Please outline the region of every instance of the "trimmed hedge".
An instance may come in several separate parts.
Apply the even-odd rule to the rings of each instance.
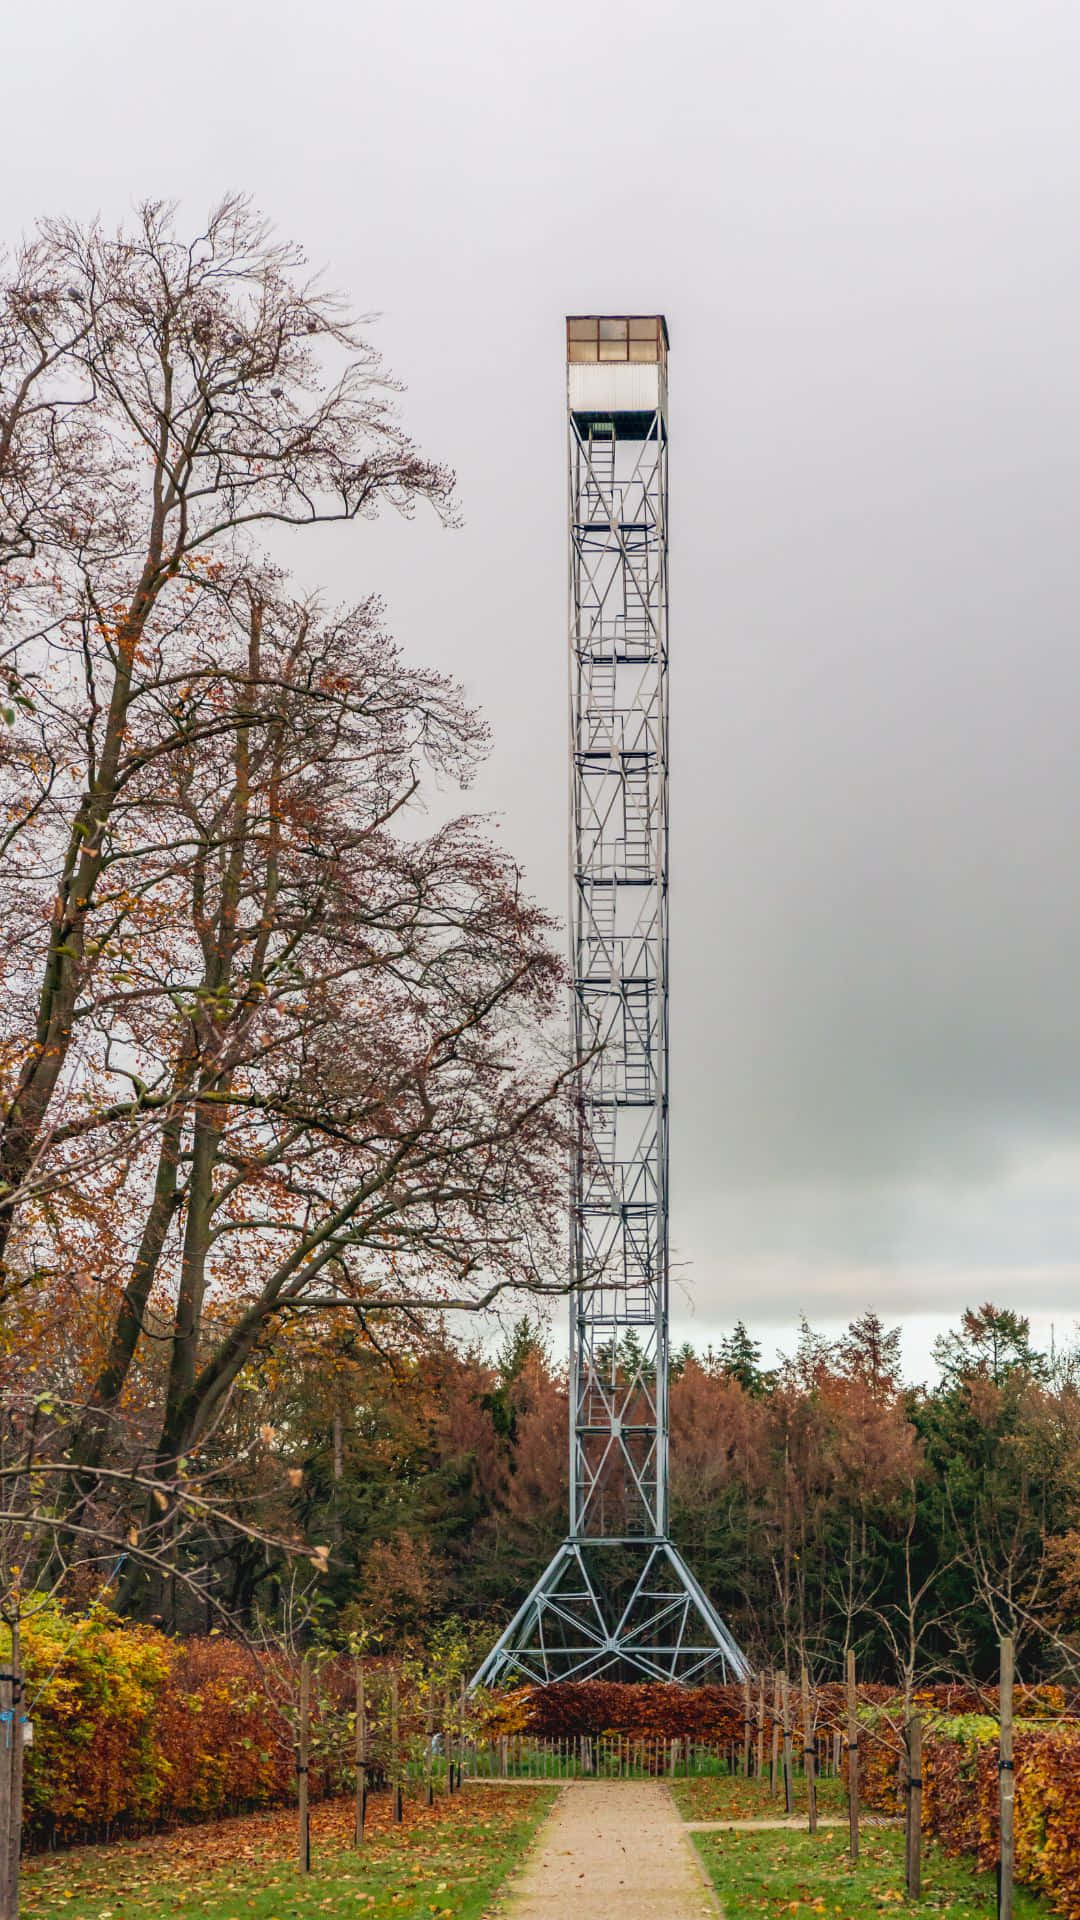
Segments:
[[[743,1694],[739,1687],[674,1688],[663,1684],[624,1684],[598,1681],[553,1683],[541,1688],[520,1690],[499,1697],[494,1707],[490,1728],[496,1733],[526,1733],[539,1738],[561,1739],[610,1733],[631,1737],[691,1737],[724,1743],[743,1739]]]
[[[632,1737],[689,1737],[726,1744],[743,1740],[745,1707],[743,1687],[732,1684],[684,1688],[661,1684],[624,1684],[596,1680],[518,1689],[492,1698],[490,1725],[493,1733],[528,1733],[540,1738],[570,1738],[608,1733]],[[813,1689],[815,1725],[823,1732],[846,1727],[846,1698],[843,1686],[829,1682]],[[981,1697],[970,1690],[951,1685],[932,1688],[917,1694],[919,1705],[945,1714],[977,1709]],[[1066,1707],[1065,1694],[1058,1688],[1017,1689],[1017,1702],[1027,1716],[1060,1715]],[[859,1702],[902,1713],[894,1688],[859,1687]],[[767,1741],[772,1731],[772,1680],[766,1687],[765,1724]],[[800,1724],[801,1708],[798,1686],[792,1688],[790,1707],[793,1724]],[[752,1685],[751,1713],[757,1712],[758,1686]]]
[[[123,1625],[103,1608],[81,1616],[52,1605],[31,1616],[22,1627],[22,1656],[34,1733],[25,1761],[24,1797],[26,1837],[35,1845],[108,1837],[164,1825],[288,1803],[295,1793],[294,1755],[288,1726],[260,1681],[259,1659],[244,1647],[215,1637],[178,1643],[152,1628]],[[313,1797],[325,1792],[332,1782],[317,1770],[311,1780]]]
[[[1068,1920],[1080,1920],[1080,1721],[1064,1721],[1058,1724],[1027,1717],[1017,1722],[1014,1739],[1016,1798],[1015,1828],[1017,1880],[1043,1895]],[[981,1867],[992,1868],[999,1858],[997,1721],[980,1714],[929,1718],[923,1737],[923,1826],[951,1855],[972,1854]],[[898,1763],[895,1748],[884,1744],[871,1719],[860,1739],[866,1804],[891,1814],[898,1808]],[[1030,1702],[1048,1711],[1050,1702]]]

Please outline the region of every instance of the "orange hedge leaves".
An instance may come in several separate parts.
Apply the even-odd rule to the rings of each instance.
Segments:
[[[676,1688],[660,1684],[624,1684],[598,1681],[554,1683],[542,1688],[520,1690],[497,1701],[491,1728],[496,1733],[524,1732],[540,1738],[560,1739],[614,1733],[632,1737],[692,1737],[722,1742],[742,1741],[744,1708],[742,1689],[731,1686]]]
[[[598,1680],[550,1684],[542,1688],[522,1688],[494,1699],[491,1723],[493,1733],[529,1733],[542,1738],[561,1738],[610,1732],[631,1737],[690,1737],[722,1743],[741,1742],[744,1730],[744,1692],[740,1684],[681,1688],[663,1684],[623,1684]],[[842,1685],[825,1682],[812,1690],[812,1715],[820,1731],[846,1726],[846,1697]],[[938,1686],[917,1694],[919,1704],[943,1712],[971,1711],[981,1696],[956,1686]],[[1026,1689],[1024,1712],[1062,1712],[1065,1697],[1060,1689]],[[895,1688],[859,1687],[859,1700],[863,1705],[896,1702]],[[765,1694],[765,1729],[771,1735],[773,1683],[769,1675]],[[798,1686],[793,1689],[790,1711],[795,1724],[801,1716]],[[759,1694],[756,1678],[751,1687],[751,1714],[756,1716]]]
[[[283,1804],[295,1789],[295,1761],[287,1730],[260,1685],[256,1656],[241,1646],[219,1640],[194,1640],[175,1648],[168,1686],[164,1689],[154,1727],[170,1768],[155,1811],[156,1818],[170,1820],[211,1817],[221,1812]]]
[[[1016,1795],[1016,1878],[1045,1896],[1067,1920],[1080,1920],[1080,1724],[1074,1720],[1053,1724],[1035,1719],[1017,1724],[1014,1743]],[[995,1866],[999,1851],[997,1724],[992,1718],[971,1714],[929,1723],[923,1739],[923,1826],[951,1854],[972,1854],[982,1868]],[[894,1731],[887,1747],[869,1724],[862,1737],[863,1794],[867,1805],[891,1814],[897,1810],[897,1760]]]
[[[216,1638],[179,1643],[151,1628],[123,1626],[102,1608],[80,1618],[52,1606],[30,1617],[21,1629],[27,1700],[35,1734],[26,1754],[24,1799],[27,1836],[35,1844],[93,1838],[288,1802],[295,1790],[294,1760],[289,1729],[260,1683],[259,1659],[244,1647]],[[311,1778],[313,1798],[330,1784],[316,1773]]]

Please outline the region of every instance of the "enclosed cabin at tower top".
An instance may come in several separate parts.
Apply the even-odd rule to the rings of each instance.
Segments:
[[[665,316],[656,314],[611,316],[581,315],[567,317],[568,406],[580,433],[586,437],[591,427],[609,422],[615,438],[641,441],[665,430],[669,336]]]

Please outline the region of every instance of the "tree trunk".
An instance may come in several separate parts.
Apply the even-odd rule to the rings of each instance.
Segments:
[[[163,1129],[153,1196],[130,1279],[122,1297],[108,1351],[72,1445],[72,1456],[80,1467],[93,1469],[101,1464],[107,1442],[109,1419],[124,1387],[142,1330],[147,1306],[170,1225],[178,1205],[177,1179],[184,1110],[179,1107]]]
[[[134,657],[147,621],[169,571],[162,568],[162,532],[155,523],[138,587],[116,634],[115,670],[100,761],[92,787],[83,797],[70,834],[52,916],[37,1006],[35,1043],[24,1064],[0,1131],[0,1293],[4,1293],[5,1257],[19,1191],[33,1165],[37,1146],[70,1049],[84,955],[87,915],[102,868],[104,830],[116,799],[118,777],[127,729]]]
[[[170,1465],[184,1451],[191,1434],[191,1397],[196,1375],[196,1357],[200,1332],[214,1200],[213,1177],[220,1140],[220,1118],[206,1108],[196,1116],[188,1190],[187,1213],[164,1418],[158,1456],[161,1465]]]

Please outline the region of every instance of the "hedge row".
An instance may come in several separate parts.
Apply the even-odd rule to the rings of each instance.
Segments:
[[[244,1647],[215,1637],[179,1643],[151,1628],[123,1626],[102,1609],[81,1618],[51,1607],[32,1616],[22,1628],[22,1652],[34,1744],[26,1752],[24,1800],[27,1839],[35,1845],[108,1837],[161,1825],[286,1803],[296,1790],[292,1729],[265,1685],[258,1658]],[[324,1793],[332,1783],[325,1770],[312,1774],[312,1795]]]
[[[493,1709],[491,1725],[495,1733],[529,1733],[541,1738],[570,1738],[608,1733],[632,1737],[688,1737],[725,1744],[743,1741],[745,1718],[745,1693],[739,1684],[683,1688],[660,1684],[627,1685],[598,1680],[520,1689],[502,1697]],[[984,1705],[995,1697],[950,1685],[923,1690],[917,1697],[921,1708],[948,1715]],[[841,1684],[820,1684],[812,1694],[812,1714],[821,1732],[846,1725],[846,1696]],[[1033,1688],[1016,1692],[1018,1707],[1031,1717],[1060,1715],[1066,1708],[1066,1697],[1060,1688]],[[859,1700],[884,1709],[896,1702],[898,1716],[903,1717],[893,1688],[859,1687]],[[772,1684],[766,1687],[765,1714],[766,1741],[772,1740]],[[789,1710],[796,1725],[802,1714],[797,1686],[792,1690]],[[751,1713],[756,1716],[759,1695],[756,1682],[751,1690]]]
[[[744,1724],[744,1695],[740,1686],[673,1687],[665,1684],[626,1684],[598,1680],[549,1684],[544,1687],[521,1689],[502,1697],[493,1711],[492,1731],[530,1734],[538,1738],[559,1739],[614,1734],[630,1738],[687,1737],[723,1743],[742,1741]]]
[[[1080,1722],[1051,1725],[1031,1720],[1017,1722],[1014,1740],[1016,1799],[1016,1878],[1047,1897],[1054,1908],[1070,1920],[1080,1919]],[[923,1826],[949,1853],[973,1855],[985,1869],[996,1865],[999,1853],[997,1721],[972,1714],[931,1721],[923,1735]],[[862,1738],[865,1800],[879,1811],[894,1813],[899,1807],[898,1763],[894,1731],[884,1737],[871,1722]]]

